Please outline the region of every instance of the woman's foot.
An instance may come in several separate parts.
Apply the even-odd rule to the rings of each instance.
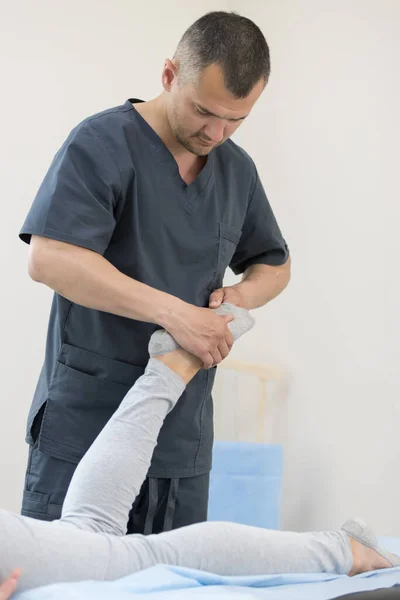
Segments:
[[[392,567],[392,564],[375,550],[366,546],[365,545],[349,536],[349,539],[353,557],[353,565],[351,570],[347,575],[352,576],[365,572],[388,568]]]
[[[222,316],[233,315],[233,320],[228,323],[228,327],[235,341],[254,326],[255,321],[247,310],[224,302],[218,309],[209,309]],[[163,355],[180,347],[172,336],[165,330],[161,329],[154,332],[150,339],[148,351],[151,357],[155,357],[159,355]]]
[[[349,574],[350,576],[365,572],[370,571],[400,566],[400,557],[379,548],[378,541],[372,530],[360,519],[356,518],[347,521],[341,529],[348,535],[353,557],[353,566]]]
[[[149,348],[149,353],[152,358],[161,361],[176,373],[187,384],[202,367],[202,362],[197,358],[178,346],[173,337],[165,330],[158,330],[150,337]],[[217,314],[224,315],[232,314],[233,320],[227,324],[235,341],[254,326],[254,319],[247,310],[228,304],[223,304],[218,309],[214,309]]]

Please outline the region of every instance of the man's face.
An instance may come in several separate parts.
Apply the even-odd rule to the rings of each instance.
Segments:
[[[225,89],[221,68],[216,65],[211,65],[202,72],[196,84],[191,84],[180,85],[178,80],[175,76],[170,89],[167,108],[169,121],[173,134],[186,150],[198,156],[206,156],[214,148],[220,145],[230,138],[249,113],[264,89],[264,83],[261,79],[246,98],[242,99],[235,98]]]

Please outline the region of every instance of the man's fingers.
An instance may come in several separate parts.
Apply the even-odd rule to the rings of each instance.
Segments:
[[[203,367],[204,369],[208,369],[212,367],[213,365],[213,356],[208,351],[208,353],[201,357],[200,357],[203,362]]]
[[[219,345],[218,348],[219,351],[223,360],[224,359],[229,355],[230,349],[226,341],[224,340],[222,340]]]
[[[223,359],[220,352],[218,348],[211,353],[213,358],[213,362],[212,366],[214,366],[220,363]]]
[[[217,308],[222,304],[224,296],[224,291],[221,287],[221,289],[215,290],[210,296],[209,303],[209,307],[212,308]]]

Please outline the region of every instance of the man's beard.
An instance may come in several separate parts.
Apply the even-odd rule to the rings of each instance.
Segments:
[[[214,146],[210,146],[209,148],[204,147],[196,146],[195,141],[197,137],[197,134],[193,136],[189,137],[184,137],[179,134],[179,132],[174,132],[176,138],[179,143],[188,151],[193,154],[197,156],[206,156],[212,150]]]
[[[213,144],[208,147],[204,146],[196,145],[196,139],[202,139],[201,130],[191,135],[184,135],[184,133],[179,126],[179,120],[177,111],[173,109],[169,117],[169,124],[172,132],[179,144],[180,144],[189,152],[197,156],[207,156],[211,150],[221,145],[225,140],[217,144]]]
[[[214,149],[222,145],[225,141],[225,139],[218,143],[214,143],[208,147],[203,147],[196,145],[195,140],[203,139],[199,134],[200,132],[189,137],[185,137],[179,133],[176,129],[173,133],[174,133],[177,141],[188,151],[197,156],[206,156]],[[203,140],[206,142],[208,140]]]

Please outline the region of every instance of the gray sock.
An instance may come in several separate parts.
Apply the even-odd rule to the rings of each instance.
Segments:
[[[254,326],[254,319],[247,310],[228,303],[224,303],[218,309],[210,309],[220,316],[232,314],[234,318],[228,325],[228,327],[235,341]],[[156,356],[168,353],[180,347],[171,335],[165,330],[157,330],[151,337],[148,349],[150,356]]]
[[[345,522],[341,529],[348,535],[365,546],[374,550],[390,562],[393,567],[400,567],[400,557],[379,547],[377,537],[368,525],[362,520],[358,518],[353,518]]]

